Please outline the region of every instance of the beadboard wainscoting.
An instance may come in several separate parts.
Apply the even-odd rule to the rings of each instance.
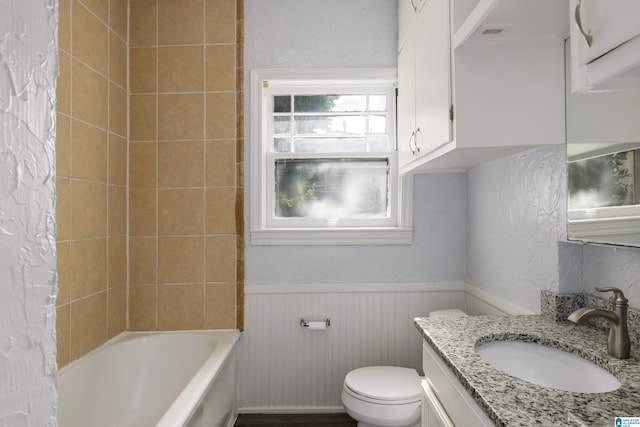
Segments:
[[[440,282],[436,283],[335,284],[273,285],[267,284],[245,285],[245,328],[241,341],[239,384],[239,411],[267,413],[343,412],[340,396],[344,375],[354,368],[370,365],[396,365],[416,368],[421,374],[421,338],[413,323],[413,317],[427,316],[433,310],[456,308],[465,309],[465,282]],[[329,318],[331,325],[324,331],[313,331],[300,326],[300,318],[313,321]]]

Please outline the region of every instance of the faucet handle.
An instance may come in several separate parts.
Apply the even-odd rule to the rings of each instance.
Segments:
[[[628,299],[624,295],[622,290],[618,288],[614,287],[596,287],[595,289],[599,292],[613,292],[613,294],[609,300],[612,304],[625,305],[628,303]]]

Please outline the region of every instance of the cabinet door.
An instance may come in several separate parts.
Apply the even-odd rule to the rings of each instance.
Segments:
[[[568,89],[572,88],[570,59],[571,55],[569,43],[566,43],[566,85],[566,130],[567,152],[568,157],[577,156],[580,152],[595,149],[604,145],[615,146],[622,144],[634,143],[639,144],[640,138],[640,90],[579,92],[573,93]]]
[[[572,25],[576,31],[576,35],[580,40],[578,44],[579,48],[578,60],[580,65],[585,65],[640,34],[640,1],[636,0],[571,0],[571,14],[574,21]],[[591,37],[591,47],[587,43],[584,34],[580,34],[580,26],[585,34]]]
[[[416,129],[415,144],[419,150],[421,155],[434,150],[452,140],[452,123],[450,118],[451,96],[451,65],[449,0],[426,0],[421,12],[418,17],[415,26],[416,72]]]
[[[454,426],[447,414],[428,384],[426,380],[422,380],[422,385],[422,412],[421,427],[454,427]]]
[[[398,51],[400,51],[405,43],[418,12],[420,11],[426,0],[398,0]]]
[[[402,48],[398,57],[398,85],[397,108],[397,144],[399,156],[399,164],[403,165],[415,158],[415,149],[412,147],[415,142],[415,50],[414,52],[415,41],[413,37],[410,37]]]

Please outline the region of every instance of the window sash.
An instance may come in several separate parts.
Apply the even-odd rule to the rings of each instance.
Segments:
[[[265,156],[266,188],[274,190],[267,191],[265,202],[266,225],[270,228],[314,228],[337,227],[392,227],[397,225],[398,182],[397,173],[397,155],[394,151],[386,153],[360,153],[354,157],[351,152],[347,155],[331,153],[319,156],[314,153],[269,153]],[[378,217],[360,217],[348,216],[323,218],[303,217],[276,217],[275,198],[276,177],[275,166],[277,160],[318,159],[329,160],[334,159],[339,160],[344,158],[355,159],[386,159],[388,163],[386,196],[387,200],[387,215]]]
[[[395,134],[395,91],[391,81],[387,81],[383,84],[358,83],[354,81],[329,83],[294,82],[285,80],[271,80],[262,86],[262,102],[263,106],[262,125],[262,161],[265,182],[264,209],[264,220],[267,228],[321,228],[344,227],[392,227],[398,225],[397,207],[398,197],[397,162]],[[335,218],[291,217],[277,217],[275,213],[275,161],[282,159],[339,159],[341,158],[360,159],[384,158],[388,161],[387,200],[387,215],[383,217],[357,217],[351,216]],[[294,142],[296,138],[308,140],[319,140],[333,138],[365,138],[367,148],[374,146],[375,139],[380,137],[381,133],[337,133],[331,132],[326,134],[298,133],[293,128],[287,133],[275,133],[274,121],[276,117],[302,117],[363,116],[386,116],[387,127],[386,138],[387,151],[329,151],[325,146],[324,151],[309,152],[297,151]],[[327,95],[386,95],[386,111],[382,112],[377,109],[371,110],[367,102],[367,111],[305,112],[295,111],[294,100],[296,96]],[[291,96],[290,112],[274,112],[275,97]],[[289,150],[276,151],[274,147],[276,138],[289,138]]]

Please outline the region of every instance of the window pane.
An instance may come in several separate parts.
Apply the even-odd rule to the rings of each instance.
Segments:
[[[388,146],[388,139],[386,135],[382,136],[370,137],[368,140],[368,152],[384,152],[393,151],[394,148]]]
[[[274,116],[273,130],[274,134],[289,134],[291,131],[291,116]]]
[[[366,111],[367,99],[367,95],[343,95],[335,96],[334,94],[333,99],[334,103],[333,107],[331,111],[336,112],[357,112]]]
[[[296,115],[294,119],[295,121],[295,132],[298,134],[366,134],[366,116],[350,116],[346,115],[336,116],[302,116]]]
[[[568,181],[569,193],[569,209],[577,209],[631,205],[636,204],[635,189],[634,150],[569,163]]]
[[[295,112],[328,112],[332,111],[334,103],[329,95],[300,95],[294,97],[294,104]]]
[[[291,112],[291,98],[290,94],[285,96],[274,96],[274,112],[277,113],[282,113]]]
[[[369,118],[369,133],[378,134],[387,134],[387,120],[386,115],[370,115]]]
[[[294,142],[295,152],[323,152],[327,153],[344,152],[366,152],[367,146],[365,138],[296,138]]]
[[[295,112],[351,112],[366,111],[367,99],[367,95],[299,95],[294,97]]]
[[[291,138],[274,138],[273,148],[274,152],[291,152]]]
[[[275,216],[282,218],[300,217],[333,219],[358,217],[367,218],[382,218],[387,216],[388,190],[388,159],[280,159],[275,161]]]
[[[380,112],[387,111],[387,95],[370,95],[369,100],[369,111]]]

